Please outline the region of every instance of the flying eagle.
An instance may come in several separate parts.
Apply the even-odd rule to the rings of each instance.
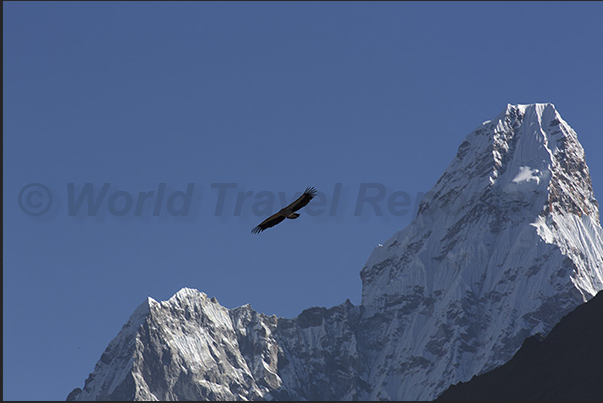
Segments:
[[[299,210],[308,204],[315,196],[317,192],[314,187],[307,187],[303,194],[296,200],[276,213],[269,217],[252,229],[251,233],[259,233],[268,228],[273,227],[287,218],[291,219],[295,219],[301,215],[294,212]]]

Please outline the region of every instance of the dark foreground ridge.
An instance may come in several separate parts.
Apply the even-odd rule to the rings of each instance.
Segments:
[[[522,346],[509,362],[487,373],[473,377],[470,381],[452,386],[438,397],[436,401],[486,401],[495,400],[499,401],[518,400],[565,400],[572,401],[589,400],[600,401],[603,396],[603,290],[585,304],[579,306],[560,321],[545,338],[538,334],[526,339]]]

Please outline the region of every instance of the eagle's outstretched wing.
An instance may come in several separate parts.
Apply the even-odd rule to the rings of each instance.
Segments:
[[[276,225],[287,218],[293,219],[298,218],[300,214],[294,212],[302,208],[308,204],[312,198],[314,198],[317,192],[314,187],[307,187],[303,194],[296,200],[278,212],[269,217],[252,229],[251,233],[258,233],[263,231],[266,229]]]
[[[281,222],[286,218],[284,214],[278,212],[267,218],[262,222],[251,230],[252,233],[259,233],[266,229],[271,227]]]
[[[316,195],[317,191],[314,187],[307,187],[303,194],[296,200],[286,207],[292,210],[290,211],[294,212],[302,208],[308,204]]]

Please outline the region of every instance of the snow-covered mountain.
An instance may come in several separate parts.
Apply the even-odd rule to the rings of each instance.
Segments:
[[[257,313],[247,305],[229,310],[199,291],[184,288],[166,302],[156,302],[150,298],[138,308],[104,353],[82,389],[74,389],[68,400],[118,399],[123,400],[233,400],[237,399],[306,400],[432,400],[449,386],[508,362],[526,337],[536,333],[547,334],[562,317],[603,289],[603,233],[583,150],[576,135],[551,104],[509,105],[498,117],[483,124],[467,136],[446,171],[422,201],[416,218],[409,226],[375,249],[360,273],[363,285],[361,306],[354,306],[348,301],[334,308],[310,308],[291,320]]]

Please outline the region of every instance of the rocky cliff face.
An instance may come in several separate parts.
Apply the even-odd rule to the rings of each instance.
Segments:
[[[314,308],[306,310],[295,319],[284,319],[257,313],[248,305],[229,310],[197,290],[183,288],[167,301],[158,302],[149,297],[134,313],[118,335],[109,345],[86,382],[83,390],[77,389],[70,394],[70,400],[230,400],[292,399],[358,398],[360,394],[357,388],[363,382],[356,369],[363,365],[356,347],[356,327],[359,322],[359,309],[348,302],[330,309]]]
[[[310,308],[294,319],[273,318],[253,311],[248,305],[228,310],[198,291],[183,289],[166,302],[147,300],[135,313],[106,350],[82,390],[73,390],[68,399],[173,400],[293,399],[326,400],[384,399],[393,400],[431,400],[450,385],[508,362],[527,336],[537,333],[547,334],[561,317],[603,289],[603,233],[583,150],[574,132],[551,104],[509,105],[498,117],[485,123],[469,134],[441,178],[424,198],[414,222],[374,250],[361,272],[363,287],[361,306],[354,306],[348,302],[332,308]]]

